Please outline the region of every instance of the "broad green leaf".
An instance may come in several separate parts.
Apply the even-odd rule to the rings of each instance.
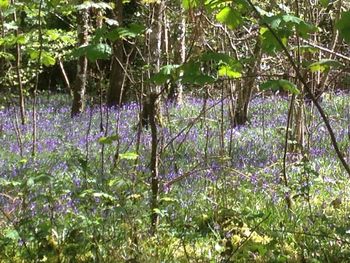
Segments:
[[[10,53],[2,51],[0,51],[0,58],[2,58],[8,61],[14,61],[15,59],[14,55]]]
[[[182,5],[185,10],[187,10],[197,7],[199,4],[200,3],[199,0],[182,0]]]
[[[243,19],[240,13],[236,10],[230,7],[225,7],[216,15],[216,19],[221,23],[227,25],[230,29],[234,29],[238,27],[243,21]]]
[[[269,90],[278,91],[276,90],[282,89],[293,94],[300,94],[300,92],[296,86],[288,80],[281,79],[279,80],[269,80],[261,84],[260,87],[261,90]]]
[[[55,65],[56,61],[56,60],[50,53],[46,52],[42,52],[42,55],[41,60],[42,64],[46,66],[50,66]]]
[[[56,30],[47,30],[45,33],[47,37],[48,35],[49,40],[53,41],[57,40],[60,36],[59,32]]]
[[[99,143],[102,144],[111,144],[119,138],[118,135],[112,135],[110,136],[104,137],[100,137],[98,140]]]
[[[267,53],[270,54],[274,54],[277,52],[282,50],[282,48],[280,44],[275,37],[270,31],[268,28],[264,27],[263,26],[260,30],[260,34],[262,50]],[[277,30],[279,31],[275,31],[275,32],[285,47],[286,45],[287,47],[289,37],[290,35],[290,31],[288,30]]]
[[[5,9],[9,7],[10,1],[8,0],[0,0],[0,9]]]
[[[19,240],[20,238],[19,233],[14,229],[9,229],[7,230],[6,230],[4,234],[5,234],[4,236],[9,239],[14,240]]]
[[[178,71],[179,65],[175,64],[170,64],[172,65],[167,65],[162,67],[159,72],[151,76],[151,77],[149,80],[149,81],[158,85],[162,85],[173,79],[174,80],[176,80],[178,77],[179,69]]]
[[[204,74],[201,69],[201,64],[202,63],[198,62],[191,61],[181,66],[182,72],[183,70],[183,74],[181,77],[181,82],[185,84],[194,84],[199,85],[210,84],[214,83],[216,79],[213,77],[209,75]]]
[[[98,44],[91,44],[84,46],[82,46],[73,51],[72,54],[75,58],[76,57],[86,56],[89,60],[90,61],[94,62],[98,59],[108,59],[112,53],[112,51],[111,47],[107,44],[100,43]]]
[[[130,24],[126,27],[119,27],[114,29],[107,33],[107,38],[112,41],[116,41],[118,39],[134,38],[140,35],[145,31],[145,27],[143,25],[139,24],[131,23],[133,24]]]
[[[133,152],[127,152],[125,153],[120,153],[119,156],[120,159],[131,160],[136,160],[138,158],[138,154]]]
[[[317,62],[315,62],[309,65],[309,69],[313,72],[319,71],[322,72],[330,70],[330,68],[336,68],[343,67],[343,63],[342,65],[339,61],[330,59],[324,59]]]
[[[330,1],[331,0],[319,0],[323,8],[324,7],[325,8],[329,5]]]
[[[341,13],[341,17],[337,23],[336,22],[336,26],[339,31],[340,35],[344,40],[346,42],[349,44],[350,44],[350,11],[346,11],[348,12],[343,12]]]
[[[279,30],[289,31],[288,35],[291,35],[295,30],[301,37],[305,38],[308,37],[308,34],[317,31],[317,27],[311,24],[306,22],[302,19],[298,17],[288,14],[284,14],[286,15],[281,15],[267,16],[263,18],[263,22],[267,24],[274,30],[278,32]]]
[[[229,78],[240,78],[242,76],[241,72],[239,72],[235,70],[231,67],[228,65],[221,65],[218,71],[218,75],[221,76],[225,76]]]
[[[26,37],[23,35],[19,35],[17,38],[17,43],[22,45],[26,43]]]
[[[212,52],[208,52],[203,54],[200,60],[204,62],[209,62],[207,61],[215,62],[219,69],[218,70],[218,75],[221,76],[225,76],[231,78],[237,78],[241,77],[241,73],[243,69],[241,63],[227,54]]]

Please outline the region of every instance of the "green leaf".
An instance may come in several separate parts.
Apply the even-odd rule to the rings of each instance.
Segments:
[[[197,7],[199,4],[199,0],[182,0],[182,5],[185,10],[187,10]]]
[[[151,76],[151,77],[149,80],[149,81],[158,85],[162,85],[168,82],[173,79],[176,80],[178,77],[179,70],[178,69],[180,66],[176,64],[170,64],[172,65],[167,65],[162,67],[159,72]]]
[[[119,39],[135,38],[140,35],[145,31],[145,27],[143,25],[139,24],[132,23],[127,26],[129,27],[119,27],[112,30],[107,34],[107,38],[112,41],[115,41]]]
[[[234,29],[238,27],[243,21],[241,14],[236,10],[230,7],[225,7],[216,15],[216,19],[221,23],[227,25],[230,29]]]
[[[125,153],[120,153],[119,156],[120,159],[131,160],[136,160],[138,158],[138,154],[133,152],[127,152]]]
[[[8,0],[0,0],[0,9],[5,9],[9,7],[10,1]]]
[[[300,92],[296,86],[292,83],[287,80],[282,79],[280,80],[269,80],[264,83],[261,84],[260,87],[261,90],[271,90],[276,91],[282,89],[293,94],[300,94]]]
[[[237,60],[226,54],[214,52],[208,52],[203,54],[200,60],[204,62],[214,62],[218,67],[219,68],[218,73],[219,76],[225,76],[231,78],[237,78],[241,77],[241,73],[243,69],[241,63]]]
[[[84,46],[82,46],[73,51],[72,54],[74,57],[78,57],[85,56],[87,57],[89,61],[93,62],[97,60],[98,59],[107,59],[112,55],[112,51],[111,47],[107,44],[101,43],[97,44],[91,44]]]
[[[45,64],[43,65],[48,66],[55,65],[56,61],[56,60],[50,53],[46,52],[42,52],[41,60],[42,64]]]
[[[5,237],[7,238],[16,241],[14,240],[18,240],[20,239],[19,232],[18,234],[17,230],[13,229],[9,229],[5,231]]]
[[[340,35],[344,40],[346,42],[349,44],[350,44],[350,11],[346,11],[348,12],[343,12],[341,13],[341,17],[337,23],[336,22],[336,27],[338,30]]]
[[[216,79],[213,77],[209,75],[203,74],[201,68],[201,64],[202,63],[198,62],[191,61],[181,66],[181,70],[183,71],[183,74],[181,78],[181,82],[185,84],[190,84],[201,85],[210,84],[214,83]]]
[[[260,34],[262,50],[269,54],[273,55],[277,52],[282,50],[282,48],[280,44],[275,37],[270,31],[268,28],[264,27],[263,26],[260,30]],[[289,37],[290,35],[290,31],[288,30],[277,30],[279,31],[275,31],[278,37],[284,45],[285,46],[287,46]]]
[[[319,0],[323,8],[324,7],[325,8],[329,5],[330,1],[331,0]]]
[[[218,75],[221,76],[225,76],[229,78],[240,78],[242,76],[241,72],[239,72],[235,70],[231,67],[228,65],[221,65],[218,71]]]
[[[98,140],[99,143],[102,144],[111,144],[119,138],[118,135],[112,135],[110,136],[104,137],[100,137]]]
[[[10,53],[2,51],[0,51],[0,58],[2,58],[8,61],[14,61],[15,59],[14,55]]]
[[[273,30],[278,31],[282,30],[284,31],[288,31],[288,35],[291,35],[293,31],[296,31],[301,37],[306,38],[307,38],[309,33],[315,32],[317,31],[317,27],[311,24],[306,22],[302,19],[298,17],[294,16],[290,14],[283,14],[285,15],[281,15],[267,16],[263,18],[263,22],[269,25]]]
[[[53,41],[57,40],[60,36],[59,32],[56,30],[48,30],[45,32],[46,36],[50,39],[49,40]]]
[[[315,62],[309,65],[308,68],[313,72],[319,71],[322,72],[330,70],[331,67],[336,68],[343,67],[343,63],[342,65],[339,61],[330,59],[324,59],[317,62]]]

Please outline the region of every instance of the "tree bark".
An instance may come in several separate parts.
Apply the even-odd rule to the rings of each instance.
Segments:
[[[71,111],[71,116],[73,117],[82,113],[84,109],[85,104],[84,100],[85,100],[86,85],[87,79],[87,72],[88,62],[86,56],[82,56],[78,58],[77,69],[77,73],[76,78],[73,84],[73,101]],[[83,9],[79,11],[78,20],[78,40],[79,46],[87,45],[88,41],[88,23],[89,15],[87,9]]]
[[[107,104],[109,107],[116,106],[120,105],[123,100],[124,84],[124,73],[122,65],[123,65],[124,58],[123,44],[123,40],[119,39],[113,43],[113,53],[111,69],[110,82],[109,87],[107,93]],[[115,5],[115,18],[118,22],[120,27],[123,22],[123,5],[122,0],[116,0]]]
[[[21,48],[19,43],[17,41],[16,44],[16,56],[15,54],[16,62],[16,69],[18,86],[19,96],[19,102],[20,112],[21,124],[24,125],[25,123],[25,105],[24,96],[23,85],[21,75]],[[13,19],[16,24],[17,19],[16,12],[16,11],[13,14]],[[17,29],[15,29],[15,37],[17,38],[19,34],[19,30]],[[16,1],[12,0],[11,3],[13,5],[16,3],[14,2]]]
[[[234,113],[234,126],[244,125],[248,121],[249,105],[254,87],[256,78],[254,77],[257,73],[259,69],[260,65],[261,57],[262,56],[261,47],[259,39],[257,39],[253,53],[253,57],[252,62],[248,66],[249,68],[247,74],[248,78],[245,79],[243,84],[238,91],[237,99]]]
[[[174,60],[175,64],[182,64],[185,62],[186,58],[186,16],[185,16],[183,8],[181,10],[181,21],[179,27],[179,38],[175,40],[177,41],[177,45],[175,45],[174,52]],[[170,100],[175,102],[175,104],[180,105],[182,104],[183,100],[183,87],[182,83],[178,82],[176,83],[171,83],[170,91],[168,96]]]

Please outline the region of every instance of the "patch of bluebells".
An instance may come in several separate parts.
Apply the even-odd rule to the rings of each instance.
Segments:
[[[100,162],[101,145],[97,140],[103,136],[115,135],[117,122],[119,120],[118,129],[121,152],[135,151],[136,145],[139,105],[135,103],[125,104],[121,109],[102,109],[102,121],[99,107],[89,106],[81,116],[71,119],[70,114],[70,106],[61,101],[50,100],[40,106],[37,115],[37,158],[31,159],[32,136],[32,122],[31,115],[27,113],[27,123],[19,126],[23,147],[23,157],[19,157],[20,149],[15,132],[15,114],[19,114],[13,108],[0,110],[1,123],[0,140],[1,149],[0,154],[0,178],[14,178],[23,176],[29,170],[39,171],[44,170],[55,178],[66,174],[70,175],[75,188],[82,188],[82,175],[74,172],[69,154],[72,150],[82,156],[86,156],[86,148],[88,144],[90,161]],[[276,135],[276,129],[285,126],[287,121],[288,102],[286,98],[273,96],[265,98],[254,98],[250,106],[251,111],[250,121],[246,126],[232,127],[229,121],[228,100],[224,101],[224,135],[225,152],[231,147],[229,165],[245,173],[253,168],[264,172],[254,173],[248,178],[237,175],[232,175],[237,187],[244,181],[248,182],[254,187],[254,191],[263,191],[268,192],[274,201],[278,200],[277,194],[273,191],[274,187],[269,187],[280,183],[279,168],[267,168],[280,160],[283,155],[283,137]],[[194,163],[202,163],[207,168],[191,175],[184,183],[190,189],[198,178],[204,178],[215,182],[225,171],[217,161],[209,161],[205,158],[220,155],[220,143],[221,129],[220,124],[221,112],[221,103],[211,99],[207,101],[207,108],[211,108],[206,114],[206,119],[202,119],[192,126],[188,126],[201,110],[203,106],[203,98],[186,98],[183,108],[169,104],[164,104],[169,112],[174,123],[171,133],[168,127],[160,129],[162,144],[166,145],[172,140],[176,151],[175,157],[169,147],[166,151],[167,156],[161,161],[161,180],[168,181],[182,175],[186,167]],[[332,158],[333,162],[336,158],[328,140],[327,133],[316,112],[315,121],[311,123],[310,154],[312,159]],[[150,173],[149,165],[151,142],[151,136],[150,131],[143,131],[141,135],[139,161],[136,168],[137,172],[145,174]],[[331,120],[338,139],[346,145],[347,132],[344,128],[347,124],[345,119],[349,119],[348,112],[339,112],[343,118]],[[107,150],[105,160],[107,167],[112,165],[111,157],[115,150],[113,143]],[[73,197],[61,196],[67,199],[66,206],[71,206],[74,202]],[[100,171],[98,165],[94,165],[89,168],[97,175]],[[177,134],[186,126],[190,127],[177,137]],[[175,171],[174,162],[181,168]],[[19,164],[22,158],[26,159],[25,163]],[[109,116],[107,133],[107,110]],[[127,162],[120,162],[124,165],[131,165]],[[207,155],[203,152],[207,146]],[[101,122],[104,129],[101,132]],[[90,127],[89,135],[86,130]]]

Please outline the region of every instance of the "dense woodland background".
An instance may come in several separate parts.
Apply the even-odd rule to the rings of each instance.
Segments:
[[[258,1],[244,0],[153,0],[77,1],[55,0],[0,0],[0,262],[350,262],[350,197],[348,192],[350,171],[350,2],[343,0]]]

